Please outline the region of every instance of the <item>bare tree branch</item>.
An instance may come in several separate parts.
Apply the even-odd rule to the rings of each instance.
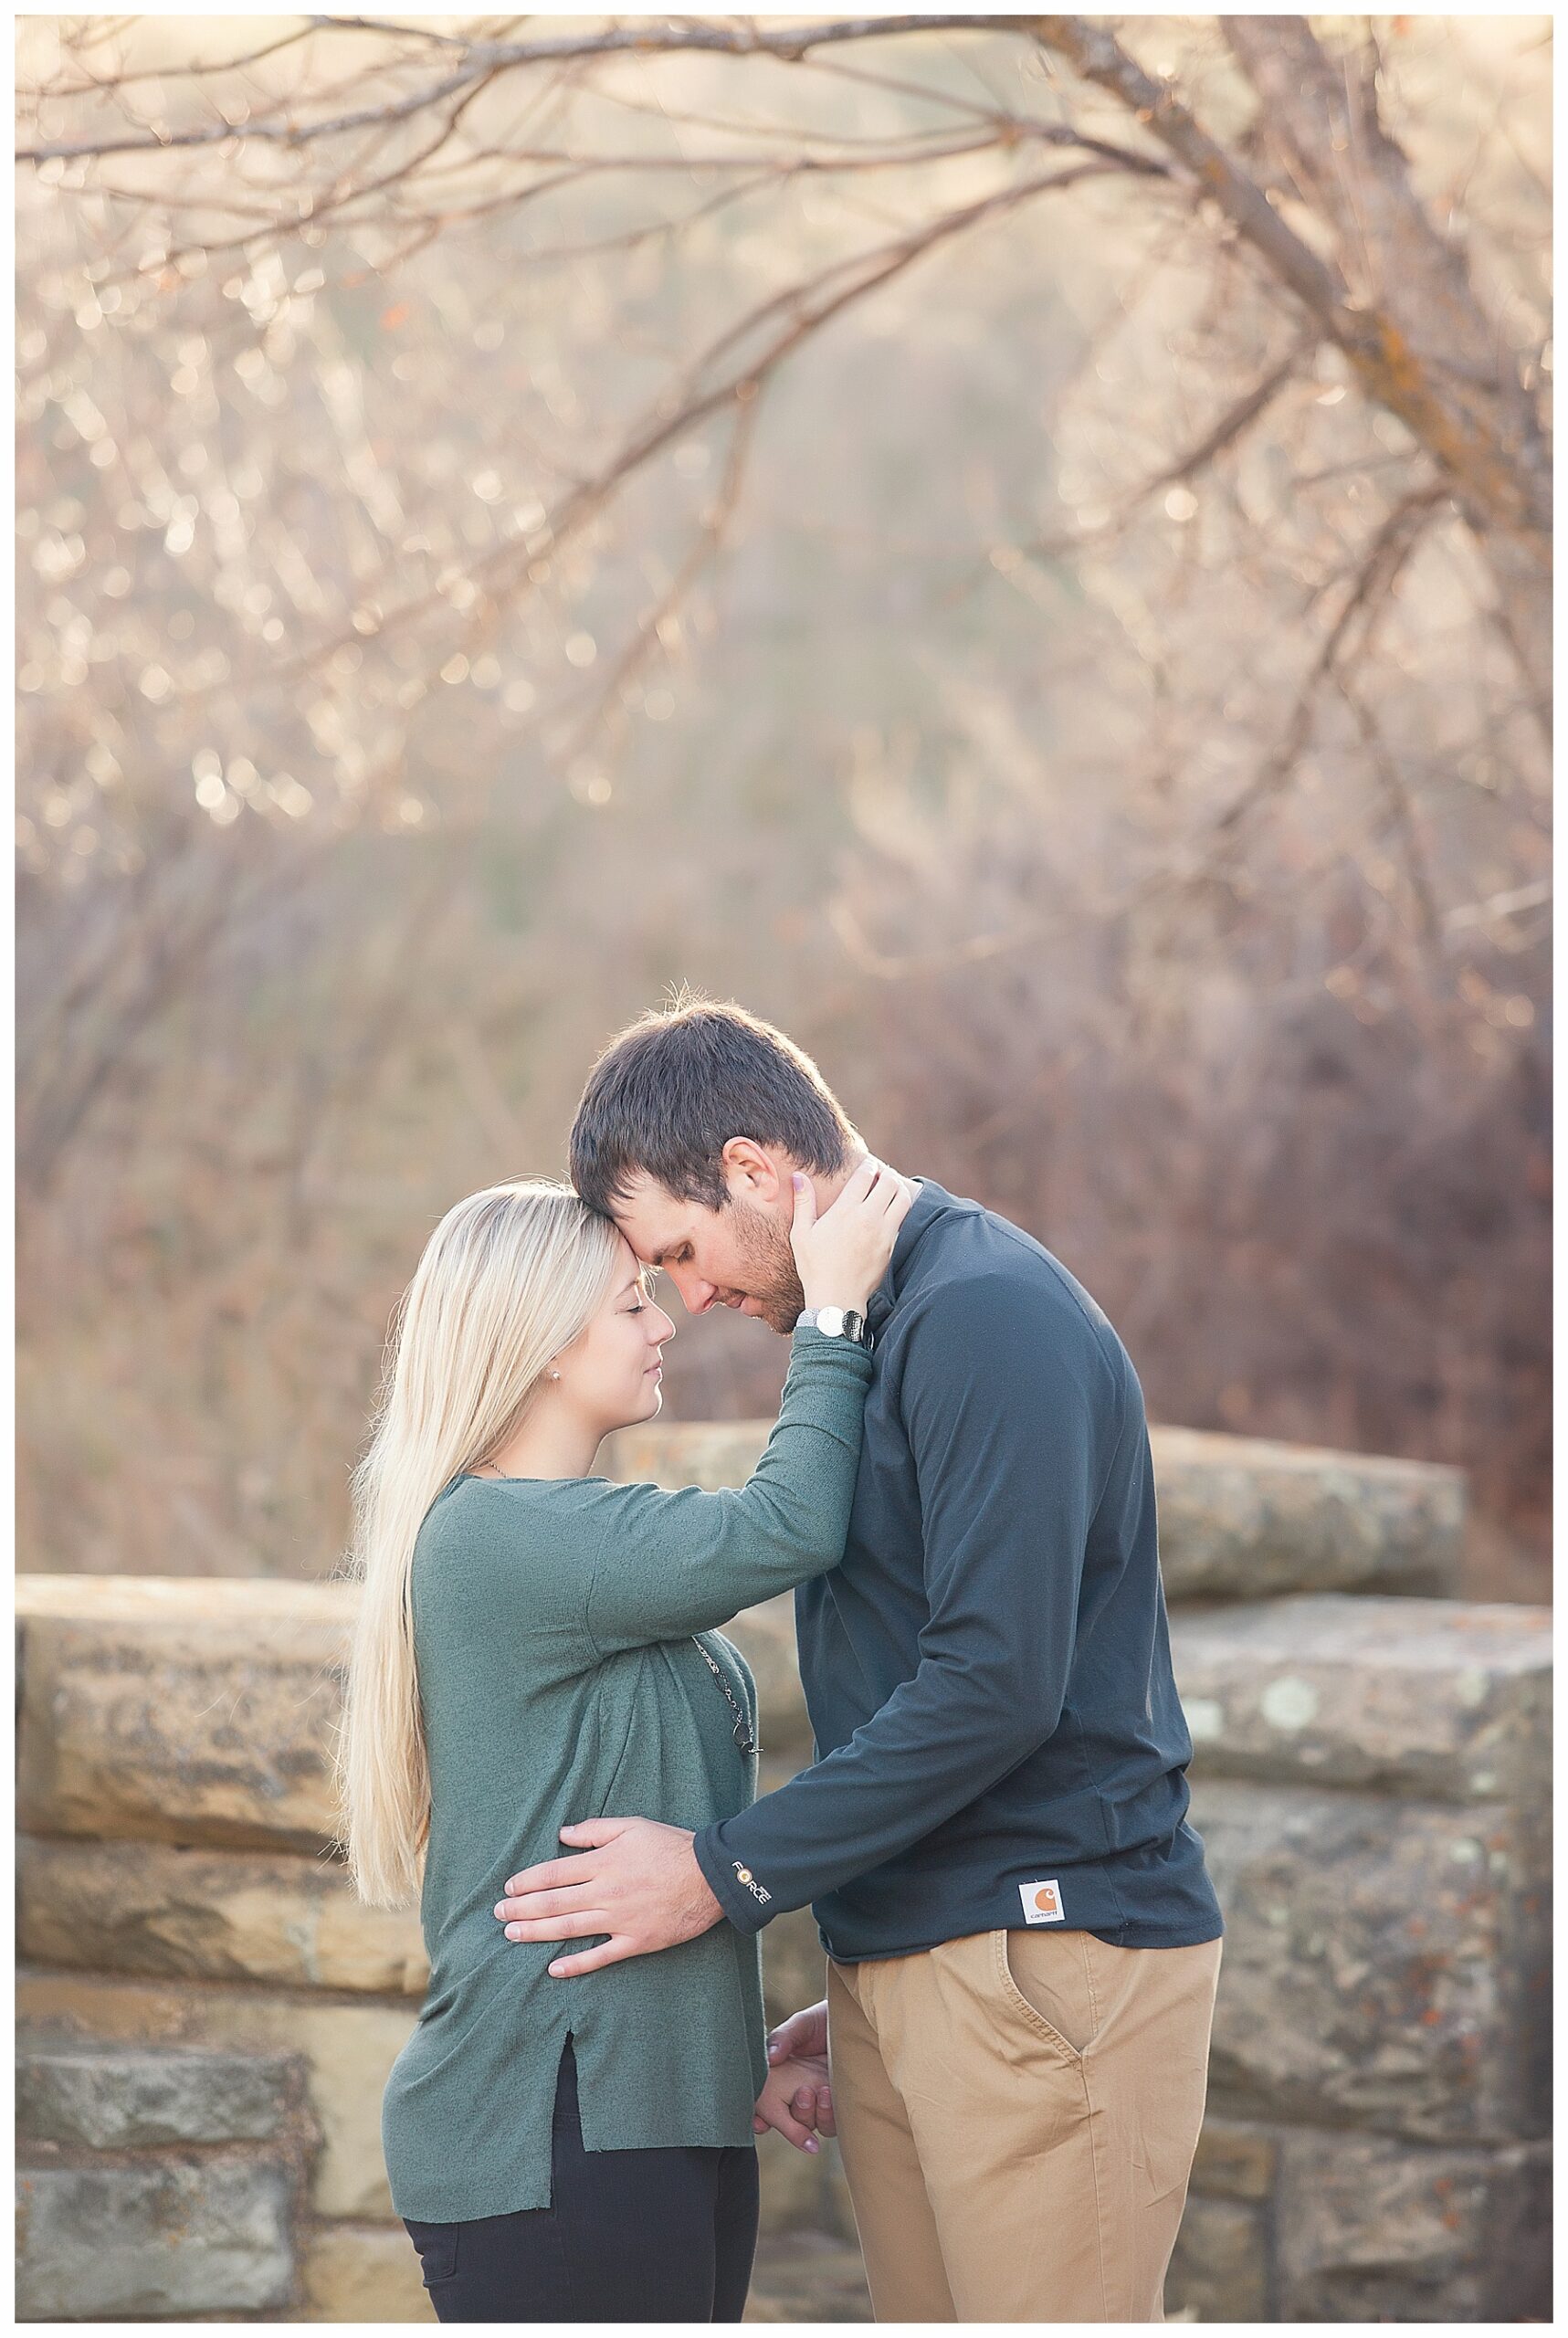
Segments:
[[[1083,78],[1110,91],[1177,157],[1344,356],[1365,391],[1405,423],[1444,472],[1489,551],[1495,536],[1521,543],[1539,582],[1550,572],[1549,511],[1538,479],[1508,443],[1421,358],[1394,313],[1373,300],[1354,300],[1342,276],[1317,256],[1269,203],[1259,186],[1200,125],[1169,84],[1144,73],[1101,23],[1076,16],[1037,20],[1032,28],[1043,46],[1063,56]],[[1532,688],[1544,696],[1540,615],[1528,632],[1517,619],[1510,629]],[[1230,20],[1237,26],[1274,26],[1278,19]],[[1521,617],[1528,595],[1517,595]]]
[[[516,599],[526,586],[529,570],[543,557],[556,555],[600,512],[617,490],[665,449],[734,403],[746,403],[799,346],[857,300],[893,281],[910,266],[957,236],[1047,193],[1062,191],[1089,177],[1106,174],[1113,165],[1098,160],[1021,182],[925,224],[890,245],[856,255],[814,279],[768,300],[710,345],[689,369],[686,389],[665,396],[598,472],[579,486],[522,541],[509,539],[473,570],[491,602]],[[788,321],[757,353],[733,363],[717,383],[706,381],[715,358],[752,336],[759,326],[781,313]],[[374,630],[384,637],[431,609],[432,595],[424,595],[383,611]],[[289,671],[301,672],[335,649],[361,638],[352,627],[321,641],[291,664]]]
[[[1265,132],[1307,202],[1333,226],[1344,267],[1357,276],[1356,296],[1379,313],[1424,374],[1469,448],[1479,451],[1489,481],[1500,470],[1513,491],[1476,500],[1480,476],[1421,434],[1484,526],[1500,599],[1499,617],[1544,714],[1551,681],[1550,608],[1542,586],[1550,561],[1551,463],[1535,410],[1494,321],[1484,311],[1460,250],[1439,235],[1411,184],[1407,159],[1379,118],[1374,73],[1331,64],[1303,17],[1223,18],[1225,37],[1258,94]]]
[[[818,21],[776,35],[759,32],[752,22],[659,22],[542,41],[466,44],[463,66],[442,79],[406,96],[310,124],[249,120],[239,129],[226,123],[168,134],[46,143],[19,150],[17,160],[37,163],[130,152],[160,152],[215,145],[239,135],[294,148],[369,125],[390,125],[442,100],[486,73],[546,63],[613,56],[689,51],[799,61],[819,47],[934,31],[1017,31],[1017,17],[938,16]],[[336,20],[316,18],[316,29],[335,28]]]
[[[1279,746],[1233,802],[1210,826],[1209,845],[1230,839],[1262,802],[1279,788],[1296,766],[1310,737],[1317,693],[1324,681],[1340,669],[1358,620],[1364,621],[1354,648],[1357,656],[1365,654],[1374,627],[1387,609],[1393,589],[1435,511],[1448,499],[1446,486],[1436,482],[1403,497],[1374,534],[1336,618],[1300,686]]]
[[[1068,535],[1033,540],[1016,549],[1037,559],[1058,559],[1121,534],[1140,508],[1161,490],[1184,482],[1210,466],[1244,435],[1289,382],[1297,377],[1316,342],[1315,336],[1297,342],[1282,361],[1221,416],[1202,437],[1184,454],[1131,490],[1116,513],[1098,526]]]

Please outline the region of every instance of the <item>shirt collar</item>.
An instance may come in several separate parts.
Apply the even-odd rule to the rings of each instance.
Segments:
[[[914,1248],[935,1216],[951,1203],[952,1197],[931,1178],[920,1178],[916,1195],[902,1223],[889,1264],[882,1280],[868,1301],[867,1324],[874,1335],[895,1306],[900,1284]]]

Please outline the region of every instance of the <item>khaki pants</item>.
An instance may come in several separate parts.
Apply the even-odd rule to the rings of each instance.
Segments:
[[[1009,1929],[971,1934],[909,1956],[828,1966],[829,2050],[837,2129],[877,2320],[889,2322],[1161,2322],[1164,2276],[1181,2219],[1205,2100],[1208,2050],[1222,1943],[1159,1949],[1114,1947],[1080,1930]]]

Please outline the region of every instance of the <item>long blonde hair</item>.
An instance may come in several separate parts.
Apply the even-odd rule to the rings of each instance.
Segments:
[[[458,1202],[435,1229],[393,1319],[373,1433],[353,1480],[354,1532],[346,1569],[363,1585],[350,1649],[345,1710],[335,1749],[341,1840],[359,1898],[372,1906],[401,1906],[416,1894],[430,1817],[430,1783],[414,1648],[411,1589],[415,1542],[429,1507],[454,1478],[505,1448],[536,1395],[552,1358],[585,1327],[605,1293],[616,1259],[617,1230],[563,1184],[541,1180],[500,1184]]]

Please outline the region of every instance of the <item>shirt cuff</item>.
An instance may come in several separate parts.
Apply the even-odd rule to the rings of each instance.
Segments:
[[[730,1857],[721,1840],[719,1823],[695,1832],[691,1847],[698,1865],[729,1922],[744,1935],[758,1933],[777,1910],[773,1895],[742,1860]]]

